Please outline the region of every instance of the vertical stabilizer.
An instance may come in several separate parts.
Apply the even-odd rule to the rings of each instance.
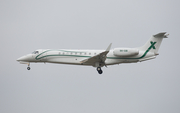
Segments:
[[[161,32],[163,33],[159,33],[157,34],[152,36],[145,44],[145,45],[139,48],[140,51],[145,51],[149,49],[150,49],[149,52],[155,52],[153,53],[157,54],[160,47],[161,43],[163,39],[163,38],[167,38],[166,32]]]

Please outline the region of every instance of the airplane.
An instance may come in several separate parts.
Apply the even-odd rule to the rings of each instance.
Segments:
[[[104,66],[107,67],[108,65],[112,65],[124,63],[135,63],[144,61],[156,58],[157,55],[159,55],[158,51],[160,46],[163,39],[164,38],[168,38],[166,32],[162,32],[152,36],[143,46],[135,48],[117,48],[111,49],[112,42],[109,46],[108,46],[106,50],[79,50],[59,49],[39,49],[30,54],[28,54],[17,59],[17,61],[21,63],[22,64],[26,64],[28,65],[27,70],[30,70],[30,63],[49,63],[68,64],[75,65],[92,66],[96,68],[99,74],[102,74],[103,72],[101,68]]]

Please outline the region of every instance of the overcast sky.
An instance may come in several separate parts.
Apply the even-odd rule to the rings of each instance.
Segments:
[[[176,0],[86,0],[0,0],[0,49],[1,53],[0,74],[0,113],[180,113],[180,79],[179,58],[180,54],[179,49],[180,38],[179,34],[180,26],[180,1]],[[132,64],[122,64],[102,68],[104,72],[101,76],[98,74],[95,68],[91,67],[51,64],[31,64],[31,71],[26,70],[27,65],[19,64],[16,59],[37,49],[106,49],[112,41],[112,48],[121,47],[137,47],[142,46],[152,35],[165,31],[170,34],[168,38],[163,40],[162,44],[159,51],[159,55],[156,59],[144,62]]]

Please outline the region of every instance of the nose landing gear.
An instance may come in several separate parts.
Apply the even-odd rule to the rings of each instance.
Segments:
[[[30,63],[28,63],[27,71],[28,70],[30,70]]]
[[[102,74],[103,72],[101,69],[101,67],[97,67],[97,70],[99,74]]]
[[[27,67],[27,70],[30,70],[30,67]]]

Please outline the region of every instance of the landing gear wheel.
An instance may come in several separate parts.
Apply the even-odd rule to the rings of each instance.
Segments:
[[[99,74],[102,74],[103,72],[101,69],[101,67],[97,67],[97,70]]]
[[[27,67],[27,70],[30,70],[30,67]]]
[[[101,74],[104,72],[101,70],[99,70],[98,73]]]

